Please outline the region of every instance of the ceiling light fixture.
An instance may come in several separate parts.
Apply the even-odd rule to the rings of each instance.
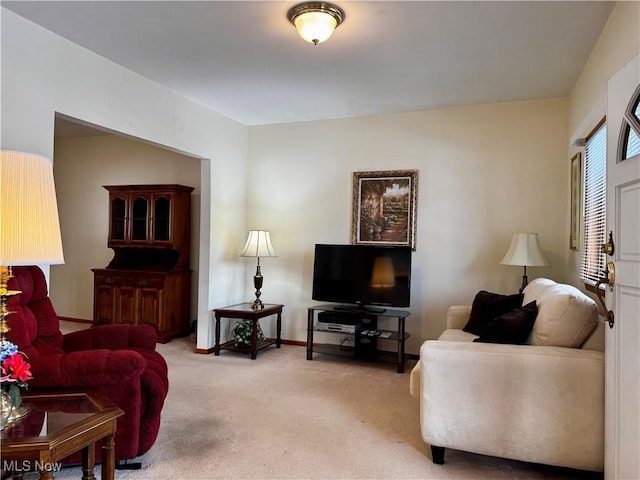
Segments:
[[[336,5],[326,2],[304,2],[293,7],[288,11],[287,16],[289,20],[296,28],[300,36],[306,41],[315,45],[323,42],[330,38],[335,28],[341,24],[345,17],[344,11]]]

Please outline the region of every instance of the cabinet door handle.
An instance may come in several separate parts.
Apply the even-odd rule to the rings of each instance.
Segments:
[[[139,286],[146,286],[150,283],[146,280],[141,280],[138,282]]]
[[[113,279],[111,277],[107,277],[105,281],[105,283],[110,284],[114,283],[113,282]]]

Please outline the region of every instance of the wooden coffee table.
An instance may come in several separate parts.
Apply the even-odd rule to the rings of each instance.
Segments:
[[[114,446],[114,436],[116,428],[116,419],[125,413],[103,395],[80,393],[58,394],[36,394],[24,393],[23,404],[29,409],[29,413],[19,422],[1,432],[1,467],[3,471],[12,471],[14,480],[22,479],[25,472],[35,470],[40,473],[40,479],[49,480],[54,478],[54,473],[61,468],[60,460],[78,451],[82,451],[82,480],[94,480],[95,452],[95,443],[103,439],[101,480],[113,480],[115,463]]]

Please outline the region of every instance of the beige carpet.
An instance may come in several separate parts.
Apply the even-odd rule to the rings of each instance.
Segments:
[[[316,354],[313,361],[307,361],[305,348],[296,346],[272,347],[260,353],[254,362],[247,355],[223,351],[220,356],[193,354],[194,344],[186,337],[157,347],[169,363],[170,389],[163,413],[161,430],[155,446],[142,458],[143,469],[136,471],[116,471],[117,479],[494,479],[594,479],[602,476],[576,471],[548,467],[447,450],[444,465],[432,465],[429,448],[420,439],[418,403],[408,393],[409,373],[396,374],[394,364],[375,364]],[[67,468],[56,475],[57,479],[81,478],[80,468]]]

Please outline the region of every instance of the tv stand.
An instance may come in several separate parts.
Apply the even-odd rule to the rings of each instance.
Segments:
[[[405,330],[405,319],[411,314],[407,310],[383,309],[379,312],[369,310],[370,306],[363,309],[353,306],[324,304],[308,307],[307,342],[307,360],[312,360],[314,351],[318,353],[357,356],[364,358],[377,358],[377,341],[384,341],[396,342],[396,353],[395,357],[397,373],[404,373],[405,361],[405,342],[409,335]],[[354,341],[354,348],[345,348],[341,345],[329,344],[314,344],[314,332],[320,332],[333,335],[352,336]],[[341,328],[334,331],[319,328],[315,317],[319,317],[329,318],[334,323],[339,324],[354,325],[353,332],[347,332],[347,328]],[[397,330],[377,330],[377,322],[379,318],[397,318]]]
[[[359,312],[372,313],[382,313],[386,312],[386,309],[381,307],[369,306],[360,303],[353,305],[337,305],[332,308],[336,311],[354,312],[355,313]]]

